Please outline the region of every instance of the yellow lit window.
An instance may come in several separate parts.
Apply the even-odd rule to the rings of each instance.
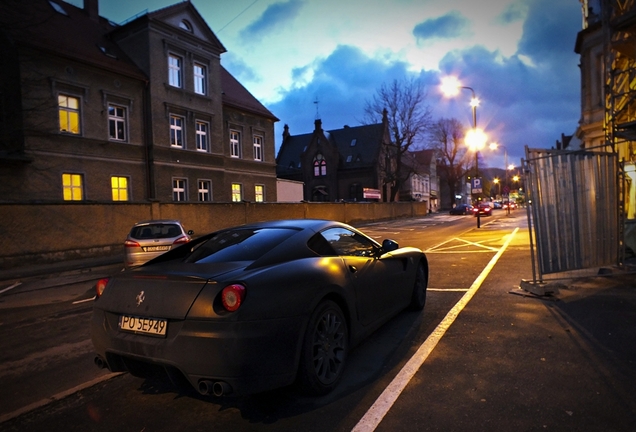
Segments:
[[[264,200],[264,186],[262,185],[255,185],[255,201],[258,202],[263,202]]]
[[[113,201],[129,201],[128,194],[128,177],[111,177],[112,197]]]
[[[241,184],[233,183],[232,186],[232,201],[234,202],[238,202],[242,201],[242,188]]]
[[[82,174],[69,174],[65,173],[62,175],[63,187],[63,199],[66,201],[79,201],[83,199],[82,180]]]
[[[65,95],[59,95],[58,98],[59,113],[60,131],[75,134],[80,134],[80,122],[79,99],[77,98]]]

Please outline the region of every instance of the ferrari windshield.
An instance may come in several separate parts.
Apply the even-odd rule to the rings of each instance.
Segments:
[[[206,241],[197,246],[193,251],[190,256],[186,257],[186,262],[195,263],[206,263],[240,261],[254,261],[273,248],[297,232],[295,229],[283,228],[272,228],[244,229],[238,228],[219,232]]]

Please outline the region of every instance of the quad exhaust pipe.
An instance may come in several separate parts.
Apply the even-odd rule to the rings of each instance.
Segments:
[[[232,388],[229,384],[222,381],[218,381],[214,382],[209,380],[200,380],[198,386],[198,390],[200,394],[205,395],[213,394],[214,396],[219,397],[230,394],[232,392]]]
[[[108,368],[108,366],[107,362],[99,355],[94,358],[94,362],[98,368],[102,369],[107,368]]]

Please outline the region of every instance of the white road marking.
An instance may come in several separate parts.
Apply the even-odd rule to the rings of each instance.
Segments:
[[[94,297],[86,299],[75,301],[71,303],[73,304],[80,304],[85,302],[94,301],[96,297],[95,295]]]
[[[0,294],[1,294],[14,288],[22,284],[22,283],[18,281],[12,285],[2,290],[0,290]]]
[[[409,360],[353,429],[352,432],[371,432],[375,430],[415,374],[453,323],[459,314],[477,292],[481,285],[510,243],[519,229],[517,227],[502,247],[490,261],[468,290],[424,342],[413,356]]]
[[[437,245],[425,251],[425,253],[441,253],[455,253],[476,252],[478,251],[457,251],[449,252],[449,251],[463,247],[469,246],[473,246],[481,248],[486,249],[486,252],[493,252],[499,249],[489,246],[483,244],[483,243],[492,239],[484,240],[477,242],[472,242],[464,239],[458,238],[453,238]],[[441,247],[448,244],[452,242],[460,243],[451,246]],[[479,252],[484,252],[480,250]]]

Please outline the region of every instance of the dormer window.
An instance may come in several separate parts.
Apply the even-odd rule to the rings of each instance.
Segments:
[[[98,47],[102,53],[112,58],[115,58],[116,60],[117,56],[114,53],[110,52],[106,47],[99,45],[98,46]]]
[[[358,140],[354,138],[354,140],[353,138],[350,144],[351,147],[354,147],[356,145],[357,141]]]
[[[68,16],[68,14],[62,6],[55,2],[49,0],[49,3],[54,10],[59,13],[63,15]]]
[[[180,28],[189,32],[191,32],[193,31],[192,26],[187,20],[182,20],[179,25]]]

